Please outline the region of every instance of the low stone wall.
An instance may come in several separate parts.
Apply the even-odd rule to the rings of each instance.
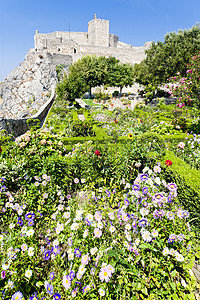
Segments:
[[[0,119],[0,130],[6,130],[7,133],[10,134],[14,135],[15,138],[23,134],[29,130],[29,129],[26,122],[29,119],[36,119],[40,120],[40,122],[41,128],[45,122],[46,118],[51,107],[54,101],[55,97],[55,86],[53,86],[52,89],[52,91],[50,99],[41,107],[37,113],[32,116],[28,118],[14,119],[6,119],[4,118]]]

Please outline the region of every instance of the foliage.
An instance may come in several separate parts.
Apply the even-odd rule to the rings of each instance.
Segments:
[[[172,92],[172,96],[173,95],[180,98],[179,99],[177,105],[181,108],[186,105],[190,106],[191,105],[200,108],[200,51],[199,53],[191,58],[190,59],[188,65],[187,63],[187,68],[186,72],[181,75],[179,71],[175,77],[169,78],[169,81],[173,83],[174,84],[170,85]],[[166,85],[166,87],[169,87],[169,85]]]
[[[200,196],[200,186],[199,181],[200,175],[199,171],[191,168],[190,165],[185,162],[180,158],[176,157],[171,151],[167,151],[165,155],[162,160],[162,164],[165,169],[165,177],[164,175],[165,180],[175,181],[178,188],[178,198],[180,202],[184,207],[190,211],[192,222],[196,227],[200,231],[199,221],[200,213],[199,215],[200,209],[200,204],[199,200]],[[165,167],[164,164],[166,160],[172,160],[172,165],[169,169],[166,165]]]
[[[194,254],[198,256],[194,239],[194,234],[190,230],[188,223],[189,213],[177,204],[176,197],[177,188],[174,183],[167,184],[159,181],[161,169],[157,164],[153,170],[146,168],[135,179],[132,187],[129,182],[123,181],[118,185],[114,182],[109,187],[102,185],[97,189],[92,188],[88,181],[83,178],[74,178],[74,185],[78,185],[80,190],[77,195],[66,195],[58,186],[52,185],[51,178],[48,174],[36,175],[31,183],[27,184],[28,178],[21,180],[21,195],[11,193],[3,187],[1,203],[3,210],[0,217],[3,222],[1,237],[2,245],[1,257],[2,267],[0,286],[5,298],[16,299],[16,293],[26,299],[31,297],[55,297],[69,299],[76,296],[79,300],[84,298],[96,300],[102,297],[112,300],[129,299],[195,299],[194,292],[198,285],[191,269],[195,258]],[[2,178],[2,187],[7,183]]]
[[[187,30],[179,30],[178,33],[172,32],[166,35],[164,42],[157,41],[157,43],[153,42],[151,48],[146,51],[146,59],[139,64],[135,64],[134,69],[134,77],[137,82],[147,86],[148,84],[152,84],[156,86],[163,83],[166,83],[168,78],[175,75],[178,72],[185,74],[186,70],[187,70],[186,63],[188,63],[190,58],[197,53],[200,49],[200,26],[197,25]]]

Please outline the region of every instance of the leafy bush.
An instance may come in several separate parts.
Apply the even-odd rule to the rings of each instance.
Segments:
[[[177,184],[161,182],[159,176],[161,169],[157,164],[152,171],[147,167],[135,180],[133,185],[125,181],[118,185],[114,182],[108,187],[102,185],[95,191],[84,178],[74,178],[74,184],[80,186],[80,192],[75,196],[67,195],[57,186],[52,185],[50,175],[35,176],[33,184],[26,184],[26,178],[22,184],[22,196],[5,191],[6,180],[2,178],[1,219],[3,223],[1,235],[1,253],[2,269],[0,283],[1,290],[5,299],[19,299],[33,297],[38,298],[49,297],[68,299],[75,297],[79,299],[97,299],[104,297],[111,300],[130,299],[195,299],[194,292],[198,285],[191,269],[194,263],[195,255],[199,257],[193,235],[188,224],[189,213],[177,204],[176,198]]]

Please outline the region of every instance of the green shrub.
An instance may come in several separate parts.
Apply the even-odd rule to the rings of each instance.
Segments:
[[[179,158],[174,155],[171,151],[166,151],[166,155],[162,158],[162,165],[165,169],[165,179],[168,181],[175,182],[178,188],[178,198],[181,204],[190,212],[192,221],[196,228],[200,231],[200,224],[199,220],[200,216],[200,172],[196,170],[191,168],[188,164]],[[165,164],[166,160],[172,161],[172,165],[168,167]]]

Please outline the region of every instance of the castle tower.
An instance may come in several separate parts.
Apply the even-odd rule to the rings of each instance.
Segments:
[[[96,46],[105,47],[109,47],[109,22],[110,21],[106,20],[97,19],[96,14],[94,15],[94,19],[89,22],[88,25],[88,33],[89,45]]]

